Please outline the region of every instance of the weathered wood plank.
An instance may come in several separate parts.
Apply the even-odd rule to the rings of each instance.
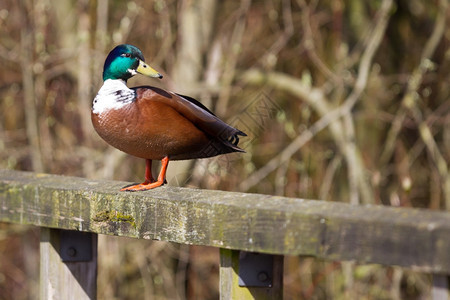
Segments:
[[[49,227],[93,232],[97,233],[168,241],[187,244],[205,245],[256,252],[286,255],[309,255],[332,260],[354,260],[364,263],[376,263],[402,266],[428,272],[450,274],[450,214],[445,212],[376,206],[353,206],[341,203],[307,200],[263,195],[180,188],[167,186],[150,191],[135,193],[117,191],[128,183],[109,181],[97,181],[80,178],[2,170],[0,174],[0,221]]]
[[[92,257],[89,261],[69,262],[63,262],[61,257],[60,248],[60,235],[63,230],[46,228],[41,228],[40,257],[40,299],[63,299],[72,300],[97,299],[97,287],[96,283],[97,269],[97,236],[95,233],[90,237]]]

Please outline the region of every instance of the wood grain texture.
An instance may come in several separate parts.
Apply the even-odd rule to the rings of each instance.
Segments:
[[[60,252],[60,229],[41,228],[40,257],[40,299],[58,300],[56,299],[78,300],[97,299],[97,287],[96,283],[97,269],[97,235],[93,235],[92,259],[90,261],[74,262],[62,262]]]
[[[356,206],[340,203],[298,199],[264,195],[181,188],[167,186],[146,192],[118,192],[127,182],[97,181],[80,178],[4,170],[0,174],[0,221],[38,226],[85,231],[105,234],[167,241],[186,244],[205,245],[223,248],[284,255],[307,255],[332,260],[353,260],[363,263],[376,263],[388,265],[397,265],[427,272],[450,274],[450,214],[445,212],[377,206]]]

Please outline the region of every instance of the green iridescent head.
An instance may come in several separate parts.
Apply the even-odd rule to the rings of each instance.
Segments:
[[[122,44],[117,46],[110,52],[105,61],[103,73],[103,80],[112,79],[121,79],[125,81],[138,73],[151,77],[162,78],[163,76],[148,65],[146,63],[141,51],[137,47],[127,44]]]

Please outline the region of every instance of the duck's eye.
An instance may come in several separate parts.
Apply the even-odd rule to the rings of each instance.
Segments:
[[[121,56],[125,57],[129,57],[127,58],[131,57],[131,54],[129,53],[123,53]]]

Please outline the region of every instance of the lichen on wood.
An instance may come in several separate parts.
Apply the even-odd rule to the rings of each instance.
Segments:
[[[24,224],[146,239],[152,239],[187,244],[204,245],[230,249],[285,255],[307,255],[333,260],[353,260],[364,263],[375,263],[404,266],[423,271],[450,274],[450,214],[446,212],[377,206],[359,206],[339,203],[253,194],[171,187],[167,186],[149,191],[133,193],[118,191],[128,183],[112,181],[97,181],[81,178],[5,170],[0,170],[0,221],[20,224]]]

